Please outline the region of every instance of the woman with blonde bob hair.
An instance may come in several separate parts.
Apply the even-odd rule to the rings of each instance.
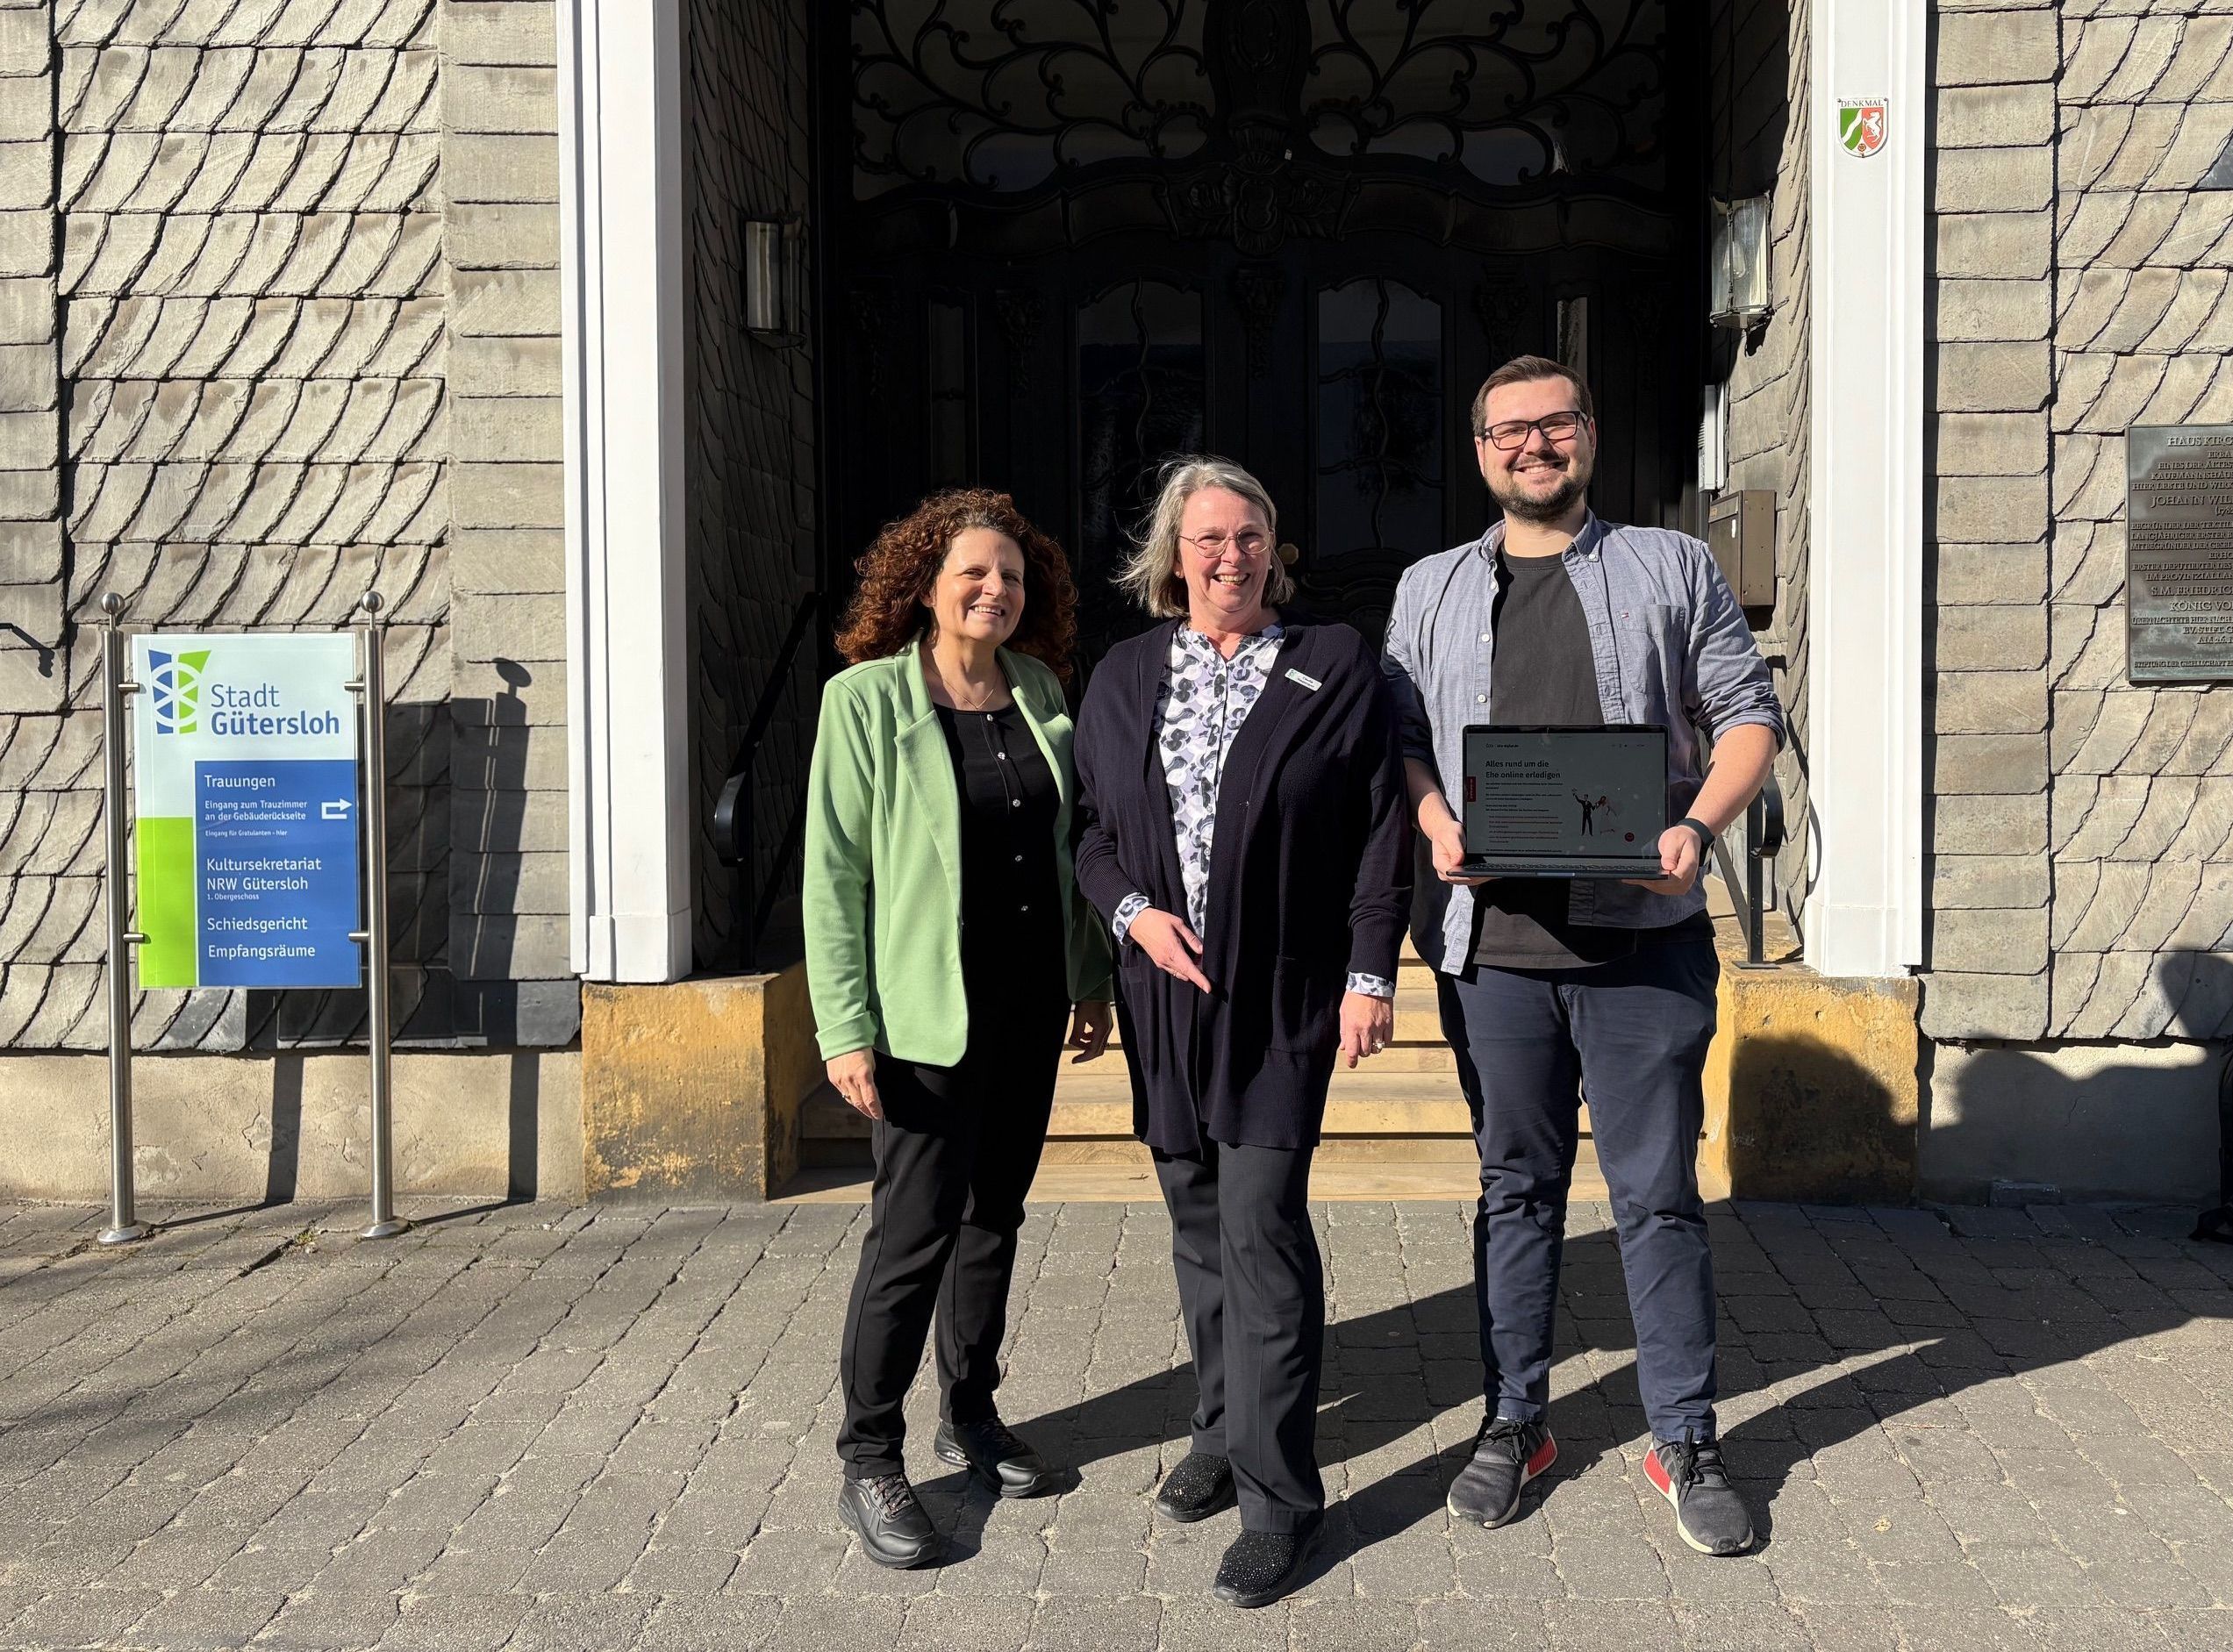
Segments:
[[[1262,602],[1271,608],[1292,601],[1294,583],[1278,552],[1276,509],[1259,481],[1241,467],[1223,459],[1206,457],[1176,461],[1167,468],[1154,507],[1115,583],[1157,620],[1184,619],[1190,614],[1189,589],[1182,562],[1182,525],[1187,501],[1204,489],[1215,488],[1246,502],[1255,509],[1274,552],[1266,567]]]
[[[905,1568],[934,1562],[944,1545],[904,1472],[902,1407],[935,1317],[941,1420],[933,1451],[1010,1498],[1056,1490],[1056,1473],[1003,1424],[993,1404],[1019,1226],[1046,1134],[1066,1016],[1082,1061],[1101,1054],[1109,1036],[1107,943],[1090,910],[1074,898],[1072,727],[1062,687],[1074,637],[1074,597],[1064,554],[1002,494],[977,489],[936,495],[884,531],[858,564],[859,583],[836,642],[853,664],[826,684],[810,777],[803,900],[810,994],[830,1083],[870,1124],[876,1169],[870,1215],[842,1335],[841,1516],[875,1563]]]
[[[1295,1586],[1324,1505],[1313,1441],[1324,1315],[1322,1272],[1306,1198],[1336,1055],[1354,1065],[1386,1044],[1410,879],[1406,797],[1389,697],[1373,647],[1347,625],[1307,622],[1281,608],[1291,590],[1276,548],[1276,512],[1260,482],[1227,460],[1192,456],[1173,461],[1121,583],[1164,623],[1111,649],[1094,676],[1078,719],[1079,883],[1118,941],[1119,1016],[1133,1088],[1134,1131],[1149,1147],[1170,1217],[1181,1307],[1200,1386],[1189,1453],[1162,1482],[1156,1508],[1174,1520],[1198,1520],[1238,1501],[1244,1528],[1220,1563],[1213,1593],[1239,1606],[1264,1606]]]

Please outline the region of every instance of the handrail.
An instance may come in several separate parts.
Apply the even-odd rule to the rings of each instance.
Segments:
[[[1740,881],[1725,840],[1717,836],[1713,845],[1714,856],[1746,939],[1748,967],[1764,965],[1764,919],[1770,898],[1766,886],[1766,870],[1786,841],[1785,800],[1772,772],[1744,812],[1746,876]],[[1740,905],[1736,899],[1741,887],[1743,898]]]
[[[813,631],[820,606],[819,592],[809,590],[800,596],[767,680],[718,796],[712,819],[712,847],[719,864],[739,869],[734,892],[734,939],[737,967],[748,970],[755,965],[758,939],[772,911],[781,876],[771,874],[764,889],[754,891],[756,812],[753,806],[752,781],[759,749],[777,712],[784,690],[791,683],[798,652]],[[804,822],[803,789],[778,842],[776,867],[778,871],[795,843]]]

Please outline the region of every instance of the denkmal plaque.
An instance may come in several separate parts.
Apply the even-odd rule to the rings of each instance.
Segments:
[[[2126,587],[2129,680],[2134,683],[2202,683],[2233,681],[2233,426],[2135,426],[2127,432],[2128,492]]]

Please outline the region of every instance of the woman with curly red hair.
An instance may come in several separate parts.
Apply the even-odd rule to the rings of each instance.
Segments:
[[[902,1407],[935,1316],[941,1417],[934,1452],[1013,1498],[1056,1490],[1055,1473],[1000,1420],[993,1402],[1018,1228],[1047,1131],[1066,1016],[1080,1061],[1099,1055],[1110,1037],[1109,952],[1100,926],[1076,893],[1071,861],[1072,729],[1062,687],[1074,637],[1074,594],[1063,552],[998,491],[970,490],[938,494],[884,529],[858,563],[859,583],[836,642],[851,666],[826,684],[809,786],[804,903],[810,992],[830,1082],[870,1123],[876,1167],[870,1219],[843,1330],[841,1514],[876,1563],[905,1568],[934,1562],[944,1546],[904,1472]]]

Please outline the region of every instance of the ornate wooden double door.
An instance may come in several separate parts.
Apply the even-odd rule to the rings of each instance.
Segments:
[[[1110,584],[1164,457],[1199,450],[1238,459],[1269,485],[1306,603],[1378,633],[1397,575],[1414,559],[1479,533],[1491,510],[1469,440],[1471,397],[1495,364],[1522,350],[1558,355],[1587,373],[1605,435],[1596,503],[1616,519],[1671,521],[1693,473],[1701,340],[1699,144],[1670,93],[1694,68],[1660,0],[860,0],[816,8],[824,224],[820,279],[830,589],[849,590],[849,562],[881,524],[934,487],[968,483],[1003,487],[1072,552],[1087,661],[1145,621]]]

